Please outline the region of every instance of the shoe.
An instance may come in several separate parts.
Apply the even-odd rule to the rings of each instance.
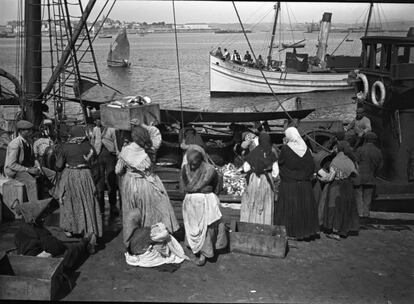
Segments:
[[[194,262],[197,266],[201,266],[205,265],[206,261],[206,259],[204,255],[200,254],[200,257],[195,259]]]

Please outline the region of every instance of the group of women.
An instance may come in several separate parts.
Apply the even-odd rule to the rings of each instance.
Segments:
[[[115,170],[119,178],[120,194],[122,201],[123,240],[126,250],[126,260],[128,264],[146,267],[150,267],[174,261],[178,263],[188,258],[172,235],[180,228],[166,190],[160,179],[154,171],[155,155],[161,143],[161,134],[154,126],[142,125],[132,125],[131,137],[124,145],[119,155]],[[198,265],[203,265],[207,258],[213,258],[216,249],[226,248],[227,240],[219,206],[219,201],[216,194],[219,188],[219,179],[214,167],[206,162],[206,155],[203,148],[197,145],[187,145],[186,150],[186,162],[182,168],[182,187],[186,194],[183,204],[183,215],[186,238],[186,244],[191,250],[193,254],[191,259]],[[75,125],[70,132],[70,138],[61,148],[56,164],[57,170],[61,171],[58,192],[61,204],[61,215],[60,225],[68,235],[91,235],[92,249],[97,245],[97,241],[102,235],[102,220],[91,171],[91,161],[95,154],[94,149],[89,142],[83,127]]]
[[[172,235],[180,228],[166,190],[154,169],[156,151],[161,143],[161,134],[154,126],[133,125],[130,140],[125,142],[119,155],[115,170],[119,177],[120,196],[122,197],[123,239],[126,251],[126,260],[128,264],[148,267],[174,261],[178,263],[188,259],[199,265],[204,265],[207,259],[212,258],[218,250],[226,247],[228,242],[217,195],[220,190],[220,176],[199,144],[186,144],[185,160],[181,168],[181,188],[185,194],[182,208],[186,246],[191,249],[193,256],[189,259]],[[259,135],[257,146],[250,150],[241,169],[247,173],[247,187],[242,197],[241,212],[241,221],[285,226],[289,237],[297,239],[308,239],[316,236],[320,229],[320,224],[335,236],[339,235],[346,236],[349,232],[358,230],[358,214],[353,193],[352,176],[358,173],[348,145],[340,141],[336,146],[337,153],[327,172],[317,175],[312,154],[296,128],[290,127],[285,130],[285,143],[279,151],[271,143],[270,136],[264,132]],[[62,147],[55,166],[61,172],[57,189],[61,204],[61,227],[69,234],[89,235],[94,249],[103,233],[102,220],[90,165],[95,153],[82,126],[74,126],[70,132],[70,138]],[[316,179],[327,185],[319,198],[315,198],[313,185]]]
[[[265,133],[259,134],[258,144],[245,158],[243,169],[247,174],[247,187],[242,197],[241,214],[241,221],[253,222],[263,224],[285,225],[288,236],[293,239],[302,240],[307,240],[315,238],[322,227],[328,237],[339,240],[341,235],[345,238],[348,234],[359,230],[359,218],[352,180],[358,174],[357,165],[348,142],[340,141],[336,144],[334,150],[336,154],[328,166],[328,172],[322,168],[317,173],[313,155],[296,128],[290,127],[285,130],[285,143],[278,152],[272,147],[269,135]],[[315,197],[315,188],[323,184],[323,191]]]

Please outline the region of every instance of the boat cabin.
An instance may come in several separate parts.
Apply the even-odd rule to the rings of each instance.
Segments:
[[[406,189],[413,188],[414,176],[414,70],[414,28],[411,28],[407,37],[383,36],[370,36],[361,38],[362,42],[361,66],[357,77],[363,80],[357,83],[357,91],[363,92],[365,97],[360,105],[366,109],[366,115],[370,118],[373,131],[378,135],[380,147],[382,151],[384,163],[380,176],[389,182],[398,184]],[[400,188],[397,192],[402,193],[406,191]]]

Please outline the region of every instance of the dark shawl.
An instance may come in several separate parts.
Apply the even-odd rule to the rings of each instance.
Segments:
[[[247,156],[246,160],[251,167],[251,171],[255,173],[258,177],[265,172],[271,170],[273,163],[277,161],[277,157],[272,150],[272,146],[270,137],[271,136],[267,133],[262,132],[259,136],[259,145],[252,150]]]

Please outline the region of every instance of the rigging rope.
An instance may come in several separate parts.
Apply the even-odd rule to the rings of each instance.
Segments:
[[[273,96],[278,103],[280,108],[282,109],[290,120],[291,122],[295,121],[288,111],[287,112],[283,105],[277,97],[266,77],[262,69],[259,69],[260,72],[262,76],[270,90]],[[249,46],[251,52],[256,62],[258,60],[257,59],[253,49],[249,40],[245,32],[245,30],[242,22],[241,21],[237,8],[233,0],[232,3],[241,26],[243,31],[243,33]],[[304,136],[324,150],[328,152],[330,152],[329,150],[317,142],[308,135],[304,133]],[[300,126],[296,126],[299,131],[304,131],[299,128],[299,127]],[[295,125],[297,125],[296,122]]]
[[[181,119],[182,129],[184,129],[184,122],[183,111],[182,94],[181,85],[180,68],[179,57],[178,42],[177,35],[176,22],[175,5],[174,0],[172,0],[173,11],[174,25],[175,42],[176,46],[176,53],[177,63],[178,77],[179,93],[180,101],[181,115]]]

